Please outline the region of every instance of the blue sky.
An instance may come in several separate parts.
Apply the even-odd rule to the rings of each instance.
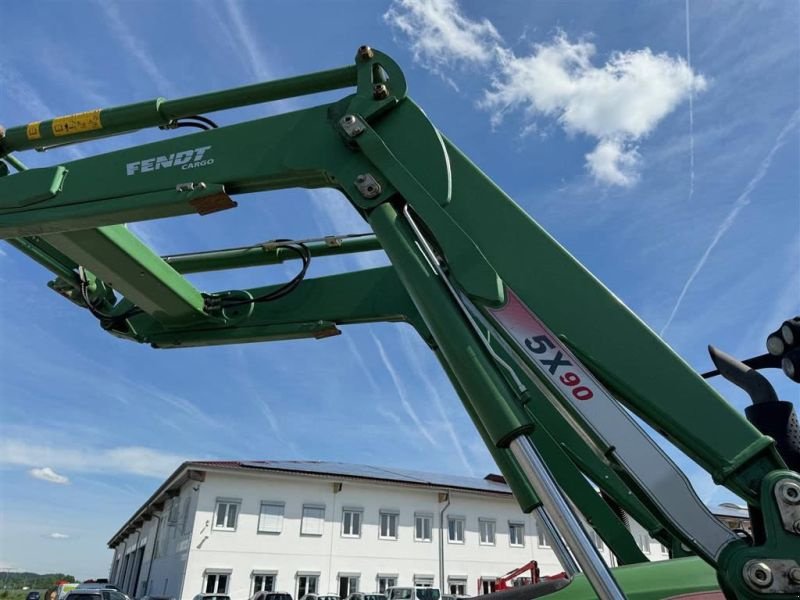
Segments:
[[[800,40],[800,4],[789,2],[535,2],[419,1],[387,2],[180,2],[15,2],[4,7],[6,49],[0,60],[0,114],[6,126],[161,96],[171,98],[350,64],[357,47],[365,42],[390,54],[405,68],[411,94],[436,125],[699,371],[710,367],[704,347],[710,342],[741,357],[762,353],[765,335],[800,310]],[[432,356],[407,326],[356,326],[326,340],[159,352],[103,334],[93,317],[47,290],[48,273],[4,244],[0,248],[0,347],[3,438],[0,442],[0,566],[36,571],[65,570],[81,577],[102,576],[108,569],[107,539],[184,458],[337,460],[481,476],[496,469]],[[162,254],[275,239],[367,231],[342,198],[331,192],[294,190],[244,197],[238,209],[203,219],[193,216],[131,227]],[[53,164],[176,134],[151,131],[21,157],[30,167]],[[222,289],[287,280],[297,266],[290,265],[191,278],[202,289]],[[221,125],[329,101],[347,92],[252,107],[213,116]],[[385,263],[382,255],[315,260],[310,276]],[[709,503],[728,499],[689,460],[674,454]],[[777,373],[770,376],[783,398],[798,402],[798,389]],[[746,398],[729,385],[713,382],[738,409]]]

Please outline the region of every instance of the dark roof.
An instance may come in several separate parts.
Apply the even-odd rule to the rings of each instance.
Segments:
[[[188,461],[179,466],[154,493],[114,535],[107,544],[112,548],[125,536],[132,525],[154,512],[153,506],[163,502],[168,495],[177,491],[187,480],[187,472],[209,469],[276,472],[323,477],[334,477],[338,479],[361,480],[392,483],[404,485],[430,487],[443,490],[447,489],[507,495],[511,496],[511,490],[500,475],[489,475],[485,478],[480,478],[432,473],[403,469],[379,467],[336,462],[312,461]]]
[[[506,494],[512,494],[509,486],[504,482],[497,481],[497,476],[481,478],[442,474],[395,468],[391,468],[335,462],[311,461],[248,461],[239,463],[239,468],[284,472],[300,474],[330,475],[356,479],[360,479],[417,485],[440,488],[458,489]],[[225,462],[219,464],[211,462],[206,464],[226,467],[231,463]]]

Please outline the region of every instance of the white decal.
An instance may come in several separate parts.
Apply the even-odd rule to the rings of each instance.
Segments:
[[[133,162],[126,164],[126,171],[128,176],[134,175],[138,172],[143,173],[169,168],[178,167],[185,170],[207,166],[214,164],[214,158],[204,158],[206,151],[210,150],[212,146],[205,146],[166,155],[162,155]]]

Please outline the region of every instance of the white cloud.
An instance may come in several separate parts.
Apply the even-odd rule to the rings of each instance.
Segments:
[[[630,187],[639,179],[636,170],[640,160],[640,156],[635,148],[627,147],[623,141],[616,139],[608,139],[600,141],[595,149],[586,155],[587,168],[596,180],[624,187]]]
[[[485,19],[479,22],[471,20],[461,14],[455,0],[396,0],[384,15],[384,20],[411,39],[411,47],[415,60],[437,72],[443,67],[457,62],[480,63],[490,63],[495,48],[501,41],[500,35],[491,22]]]
[[[46,537],[57,540],[68,539],[71,537],[67,534],[56,532],[54,532],[49,534]]]
[[[694,91],[706,88],[705,78],[695,74],[682,58],[673,58],[665,54],[655,54],[649,49],[614,53],[604,65],[598,67],[591,63],[597,48],[587,41],[572,42],[561,32],[549,44],[537,44],[530,56],[517,57],[510,51],[501,52],[500,73],[482,99],[481,106],[496,111],[493,123],[498,124],[504,112],[513,107],[523,110],[528,121],[543,116],[555,119],[568,134],[584,134],[598,139],[598,146],[586,156],[588,169],[597,181],[610,185],[629,186],[636,182],[636,168],[640,161],[634,143],[650,134],[660,122]]]
[[[587,168],[598,182],[610,185],[629,186],[636,182],[639,156],[635,143],[650,134],[664,118],[682,102],[707,86],[705,79],[695,73],[683,58],[654,53],[648,48],[613,53],[604,64],[595,67],[596,46],[585,40],[572,41],[562,31],[547,43],[535,44],[529,54],[519,56],[507,47],[491,23],[472,21],[461,14],[454,0],[397,0],[383,17],[410,38],[415,60],[438,73],[441,66],[457,61],[485,66],[491,81],[478,105],[493,113],[489,120],[497,126],[509,111],[515,109],[523,113],[523,131],[530,131],[538,118],[554,119],[568,135],[583,134],[598,140],[597,148],[587,155]]]
[[[114,472],[161,478],[170,473],[184,461],[184,457],[143,447],[131,446],[123,446],[108,448],[89,447],[83,444],[79,447],[51,446],[31,442],[26,439],[17,439],[8,436],[0,442],[0,464],[33,467],[43,464],[51,464],[50,470],[61,469],[79,472]]]
[[[44,467],[42,468],[34,468],[29,471],[29,474],[33,477],[45,481],[58,484],[69,484],[69,478],[56,472],[50,467]]]

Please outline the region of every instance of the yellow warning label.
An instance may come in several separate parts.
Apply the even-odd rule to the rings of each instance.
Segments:
[[[29,140],[39,139],[41,138],[40,127],[40,122],[32,122],[27,125],[26,133]]]
[[[93,110],[55,118],[52,122],[52,131],[54,136],[62,136],[74,134],[87,131],[102,129],[100,114],[100,109]]]

